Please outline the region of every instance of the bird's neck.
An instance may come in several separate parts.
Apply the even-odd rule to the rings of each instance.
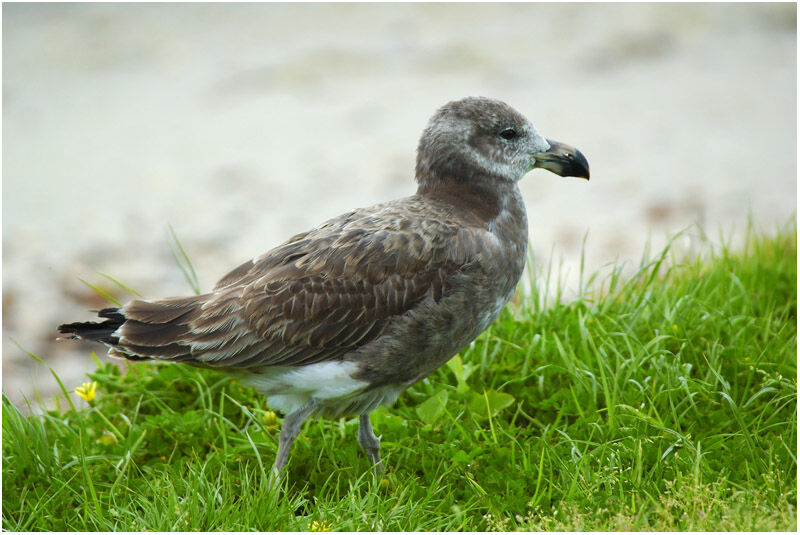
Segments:
[[[478,218],[482,224],[489,224],[505,212],[510,211],[521,216],[525,220],[525,212],[520,192],[515,182],[492,176],[472,176],[467,180],[458,180],[446,176],[433,179],[426,177],[419,177],[419,186],[417,190],[417,195],[434,199],[447,203],[472,214]]]

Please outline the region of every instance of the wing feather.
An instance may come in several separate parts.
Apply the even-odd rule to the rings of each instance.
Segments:
[[[298,235],[268,253],[241,265],[222,278],[211,293],[189,298],[175,298],[152,302],[134,301],[122,309],[127,321],[119,329],[119,351],[129,358],[150,358],[192,362],[206,366],[239,368],[275,365],[296,366],[337,359],[378,337],[394,317],[404,314],[427,298],[439,301],[446,291],[449,277],[468,266],[471,256],[485,250],[479,231],[465,234],[463,226],[444,217],[423,219],[412,225],[408,213],[386,204],[383,212],[362,214],[351,212],[310,232]]]

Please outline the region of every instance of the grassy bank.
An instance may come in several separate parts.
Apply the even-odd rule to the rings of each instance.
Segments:
[[[134,364],[122,375],[114,365],[102,364],[90,378],[97,383],[96,396],[89,406],[72,393],[59,410],[27,418],[3,396],[3,529],[8,530],[606,530],[796,530],[796,229],[771,237],[751,237],[743,251],[720,251],[704,259],[674,259],[668,251],[646,263],[632,279],[610,274],[597,292],[566,303],[543,303],[542,295],[520,296],[478,340],[427,380],[412,387],[389,409],[381,408],[371,416],[376,433],[381,436],[387,474],[376,480],[356,442],[357,420],[309,421],[295,444],[289,466],[289,484],[279,493],[265,485],[276,450],[279,422],[258,394],[218,374],[183,366]]]

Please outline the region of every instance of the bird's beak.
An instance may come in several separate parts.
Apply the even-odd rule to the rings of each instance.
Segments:
[[[550,145],[549,150],[536,154],[535,157],[536,162],[533,168],[544,168],[560,176],[567,177],[569,176],[582,178],[589,180],[590,174],[588,162],[582,153],[577,149],[566,144],[548,139],[547,141]]]

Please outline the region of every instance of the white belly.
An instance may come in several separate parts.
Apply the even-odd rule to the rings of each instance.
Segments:
[[[392,402],[398,397],[403,388],[390,385],[364,392],[369,383],[352,377],[356,373],[358,366],[354,362],[338,361],[318,363],[302,366],[270,366],[255,370],[248,370],[248,374],[242,376],[243,383],[254,388],[266,396],[268,405],[287,415],[303,406],[312,398],[320,402],[319,414],[327,416],[337,416],[347,414],[362,414],[370,411],[379,405]]]

